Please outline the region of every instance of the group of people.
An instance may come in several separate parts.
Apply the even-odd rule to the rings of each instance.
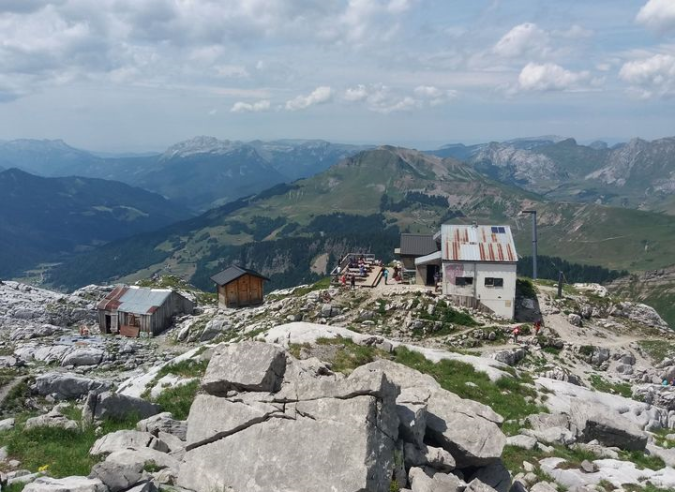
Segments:
[[[518,338],[521,334],[521,328],[520,326],[516,326],[512,331],[511,333],[513,337],[514,343],[518,343]],[[534,330],[534,336],[537,337],[541,329],[541,320],[539,319],[534,322],[533,326]]]

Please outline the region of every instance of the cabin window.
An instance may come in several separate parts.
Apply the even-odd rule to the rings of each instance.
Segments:
[[[505,227],[493,227],[495,226],[491,227],[491,232],[495,234],[506,234]]]
[[[456,285],[459,286],[468,286],[473,284],[473,277],[456,277]]]
[[[503,287],[504,283],[503,278],[486,277],[485,280],[485,286],[488,287]]]

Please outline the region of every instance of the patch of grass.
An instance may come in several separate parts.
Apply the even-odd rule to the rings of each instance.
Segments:
[[[305,287],[296,288],[293,292],[293,296],[297,297],[301,297],[309,293],[318,290],[322,290],[330,288],[330,277],[325,277],[313,284]]]
[[[632,386],[628,383],[612,383],[607,381],[597,374],[590,375],[590,380],[592,387],[598,391],[608,393],[617,394],[626,398],[632,398]]]
[[[637,342],[641,348],[657,363],[662,362],[665,358],[673,356],[675,353],[675,345],[664,340],[641,340]]]
[[[527,397],[533,398],[537,396],[536,390],[523,384],[522,380],[516,377],[504,377],[493,383],[485,373],[477,371],[469,364],[451,360],[443,360],[437,363],[432,362],[425,358],[422,354],[409,350],[404,347],[398,347],[395,352],[394,361],[398,362],[432,376],[440,383],[443,388],[454,393],[463,398],[474,400],[487,405],[507,420],[520,419],[534,413],[539,413],[546,410],[526,400]],[[467,381],[474,385],[466,385]]]
[[[93,427],[75,430],[68,430],[44,427],[24,430],[22,422],[11,430],[0,433],[0,446],[8,446],[9,457],[22,461],[22,467],[34,472],[44,468],[50,475],[57,478],[76,475],[88,476],[91,467],[100,460],[90,456],[88,452],[98,437]],[[103,435],[123,429],[134,429],[139,419],[134,419],[116,420],[109,419],[102,422]],[[26,415],[21,419],[25,422]]]
[[[516,282],[516,291],[517,295],[527,298],[534,299],[536,298],[537,292],[535,287],[533,283],[530,279],[522,278],[518,278]]]
[[[649,482],[648,482],[643,486],[636,484],[624,484],[622,487],[624,491],[629,492],[672,492],[672,489],[666,489],[660,488],[655,486]],[[614,490],[611,488],[606,488],[606,490]]]
[[[150,473],[154,473],[159,471],[165,468],[165,466],[161,466],[157,464],[154,460],[150,460],[145,462],[143,467],[143,471]]]
[[[167,364],[158,371],[156,378],[159,379],[167,375],[171,374],[188,378],[195,377],[203,377],[209,362],[204,360],[186,359],[173,364]]]
[[[547,346],[542,348],[542,351],[549,354],[557,356],[561,353],[562,349],[552,346]]]
[[[379,358],[390,358],[388,353],[371,346],[365,346],[359,345],[348,339],[338,337],[336,338],[319,338],[316,342],[317,345],[338,345],[339,349],[336,354],[330,362],[332,371],[348,374],[358,367],[369,363]]]
[[[643,469],[660,470],[664,468],[665,464],[663,460],[656,456],[650,456],[641,451],[627,451],[621,450],[619,455],[622,460],[633,462],[638,469]]]
[[[159,404],[165,412],[171,412],[176,419],[183,420],[188,417],[190,408],[195,398],[200,386],[200,381],[192,381],[188,383],[165,389],[154,401]]]
[[[579,353],[584,356],[588,357],[592,356],[595,352],[596,348],[594,346],[590,345],[584,345],[579,348]]]
[[[504,448],[502,454],[502,459],[505,466],[513,475],[520,473],[525,473],[523,466],[523,462],[526,461],[536,466],[540,460],[547,456],[545,453],[536,448],[532,450],[527,450],[519,447],[506,445]]]
[[[30,386],[33,381],[29,378],[21,382],[10,390],[2,405],[1,410],[3,415],[12,415],[21,413],[25,411],[25,399],[30,396]]]

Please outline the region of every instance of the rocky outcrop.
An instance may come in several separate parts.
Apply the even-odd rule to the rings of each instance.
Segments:
[[[110,387],[109,383],[95,380],[70,374],[51,372],[37,376],[35,383],[35,388],[38,394],[45,396],[50,395],[59,400],[76,399],[86,395],[91,391],[100,391]]]
[[[147,418],[160,413],[161,408],[157,405],[141,399],[107,391],[99,394],[94,392],[89,393],[83,412],[83,420],[90,422],[94,420],[106,418],[123,419],[133,416],[143,418]]]
[[[68,477],[60,479],[56,479],[49,477],[40,477],[31,483],[24,488],[24,492],[107,492],[107,488],[100,480],[83,477]]]
[[[261,343],[244,343],[221,348],[214,353],[202,386],[206,393],[197,397],[188,417],[187,450],[178,478],[179,485],[201,492],[219,488],[256,491],[275,490],[314,491],[324,486],[336,491],[368,490],[374,492],[388,492],[393,478],[401,485],[409,484],[404,469],[395,463],[399,452],[408,467],[423,469],[432,483],[453,483],[460,488],[467,486],[453,472],[464,469],[473,473],[498,463],[506,439],[499,427],[503,419],[487,407],[445,391],[430,377],[395,363],[380,361],[360,367],[347,377],[332,373],[316,360],[298,361],[277,347]],[[424,477],[410,477],[412,490],[423,490]]]

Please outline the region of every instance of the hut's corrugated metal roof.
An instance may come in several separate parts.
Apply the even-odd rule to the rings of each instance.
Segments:
[[[117,311],[120,311],[135,314],[152,314],[168,299],[172,292],[170,289],[155,289],[135,287],[131,287],[119,298],[120,304]]]
[[[152,314],[166,301],[173,291],[169,289],[156,289],[136,287],[121,286],[117,286],[98,304],[97,308],[101,310],[114,311],[120,311],[135,314]]]
[[[413,234],[409,234],[401,234],[400,247],[400,255],[425,256],[438,250],[437,244],[434,240],[432,235]]]
[[[518,257],[510,227],[502,225],[495,226],[491,225],[443,225],[441,229],[443,260],[450,261],[502,262],[513,263],[517,262]]]
[[[249,274],[261,278],[265,280],[270,280],[264,276],[253,270],[234,265],[211,277],[212,281],[219,285],[225,285],[233,281],[246,274]]]

